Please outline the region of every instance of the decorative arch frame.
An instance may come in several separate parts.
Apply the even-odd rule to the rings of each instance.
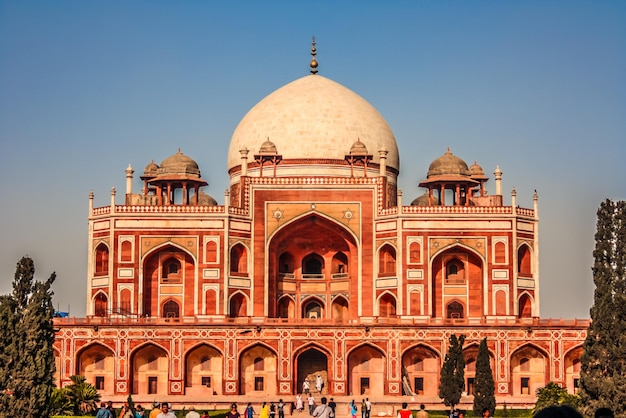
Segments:
[[[167,348],[160,344],[156,341],[148,341],[141,343],[128,351],[128,372],[129,380],[132,387],[128,389],[133,389],[132,386],[135,379],[134,371],[136,362],[136,357],[139,352],[145,348],[152,346],[164,352],[167,364],[167,368],[168,386],[171,379],[171,374],[173,369],[171,366],[171,360],[172,356],[170,352]],[[133,388],[136,390],[138,388]]]
[[[357,264],[356,268],[353,266],[349,269],[356,272],[357,277],[357,281],[356,285],[360,288],[362,284],[362,245],[359,235],[342,223],[321,212],[310,210],[291,219],[278,227],[268,235],[266,241],[264,249],[265,254],[269,254],[272,243],[278,234],[282,233],[286,228],[290,228],[295,224],[303,220],[308,217],[317,217],[332,224],[346,234],[352,239],[357,252]],[[264,273],[264,291],[266,295],[269,290],[269,264],[265,262]],[[264,303],[264,314],[268,315],[269,306],[267,300]],[[358,306],[358,315],[362,315],[362,307],[360,303]],[[301,304],[296,303],[296,308],[301,310]]]
[[[545,385],[546,377],[550,375],[550,367],[551,369],[550,361],[551,357],[549,353],[543,348],[539,346],[532,342],[526,342],[511,351],[508,357],[509,361],[509,369],[510,377],[512,385],[513,394],[515,394],[516,381],[514,381],[513,370],[514,365],[512,360],[522,351],[529,348],[534,350],[539,353],[542,357],[544,361],[544,367],[542,381]],[[529,387],[529,395],[533,395],[533,388]],[[528,372],[531,373],[538,373],[536,372]]]
[[[380,316],[380,303],[383,297],[389,297],[393,298],[395,310],[395,315],[398,315],[398,297],[390,291],[386,290],[382,292],[375,298],[376,302],[374,306],[374,315],[376,316]]]
[[[250,298],[246,293],[241,290],[237,290],[230,295],[229,295],[227,299],[228,312],[229,316],[231,314],[230,309],[230,305],[233,298],[240,295],[243,297],[246,303],[246,316],[252,316],[252,307],[250,302]]]
[[[522,297],[527,296],[531,304],[531,317],[534,317],[536,312],[536,304],[535,299],[532,294],[531,295],[528,291],[524,291],[520,293],[516,299],[516,316],[520,317],[519,316],[519,313],[520,301]]]
[[[483,289],[487,289],[489,284],[487,262],[486,257],[478,252],[473,248],[466,245],[460,242],[456,242],[440,248],[431,255],[428,259],[428,269],[429,275],[432,275],[434,262],[437,257],[450,250],[456,248],[462,249],[470,253],[478,258],[482,264],[481,269],[482,271]],[[426,300],[432,301],[433,294],[432,286],[428,286],[428,299]],[[438,313],[443,317],[447,316],[446,315],[445,307],[448,305],[442,303],[442,312]],[[483,315],[488,315],[488,304],[485,302],[483,309]],[[434,307],[430,307],[431,311],[435,308]],[[432,315],[435,312],[431,312]],[[463,305],[466,308],[467,306]],[[467,312],[467,309],[464,310]]]
[[[327,304],[323,299],[318,296],[314,295],[310,295],[301,300],[300,304],[295,306],[299,309],[299,317],[307,319],[314,319],[311,317],[304,317],[304,311],[305,307],[310,303],[314,301],[319,303],[321,311],[318,319],[325,319],[328,313]]]
[[[297,309],[297,303],[295,299],[289,294],[283,294],[278,298],[277,302],[277,306],[280,308],[287,299],[287,308],[291,303],[294,309],[294,317],[297,317],[296,311]],[[280,316],[278,317],[285,318],[289,318],[289,315],[285,316]],[[279,315],[281,313],[279,308]]]
[[[251,248],[242,240],[239,239],[231,243],[228,248],[228,264],[227,269],[228,274],[232,273],[231,267],[232,259],[232,251],[236,246],[241,246],[245,249],[246,253],[246,273],[249,277],[252,271],[252,255]]]
[[[450,319],[463,319],[467,318],[467,306],[460,300],[456,298],[453,299],[446,302],[444,309],[445,307],[445,318]],[[450,316],[450,312],[449,310],[450,306],[455,304],[459,305],[462,309],[462,315],[461,317],[457,318]]]
[[[392,242],[388,240],[384,240],[377,247],[375,252],[374,263],[374,269],[376,277],[392,277],[397,276],[398,272],[398,249],[396,245]],[[381,252],[385,247],[389,247],[393,250],[394,254],[394,265],[393,272],[381,272],[380,257],[381,259]]]
[[[516,266],[518,274],[522,275],[530,278],[534,276],[534,252],[532,247],[527,241],[523,241],[519,243],[516,249],[516,254],[517,266]],[[528,261],[527,259],[528,266],[523,265],[524,261],[520,259],[520,252],[524,249],[526,249],[528,253]],[[525,271],[527,267],[528,271]]]
[[[159,244],[142,254],[140,260],[140,268],[138,286],[139,291],[143,294],[144,284],[144,272],[146,261],[151,257],[162,250],[165,247],[173,247],[181,251],[193,261],[194,266],[198,266],[198,258],[186,248],[174,242],[168,241]],[[199,302],[200,292],[193,292],[193,297],[194,311],[196,315],[200,314],[198,306]],[[199,273],[197,268],[193,268],[194,274],[193,280],[194,284],[194,289],[198,289],[199,277]],[[141,316],[143,313],[143,301],[139,299],[138,311]],[[157,316],[161,316],[161,311],[157,312]],[[161,307],[161,303],[157,306]],[[181,317],[183,316],[181,311]]]
[[[90,267],[93,269],[92,274],[93,277],[106,277],[110,275],[111,261],[111,245],[106,241],[101,239],[94,243],[92,256],[93,260]],[[106,249],[106,254],[107,254],[105,270],[99,270],[99,264],[100,262],[104,264],[104,262],[98,260],[99,256],[99,249],[104,246]]]
[[[96,304],[97,299],[100,295],[105,297],[106,299],[106,308],[105,313],[111,309],[111,303],[112,303],[109,296],[104,290],[100,289],[93,295],[91,299],[92,315],[95,316],[100,316],[102,315],[97,315],[96,310],[97,307]]]

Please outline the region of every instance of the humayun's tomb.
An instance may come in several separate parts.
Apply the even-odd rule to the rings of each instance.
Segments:
[[[573,392],[577,391],[582,347],[589,321],[540,319],[538,194],[531,209],[518,207],[515,190],[503,196],[502,171],[495,167],[492,193],[487,192],[489,177],[478,163],[470,165],[447,149],[427,167],[417,189],[403,196],[396,183],[400,171],[398,145],[389,125],[374,107],[350,89],[318,74],[313,43],[311,73],[276,90],[250,109],[233,132],[227,157],[230,186],[221,205],[203,190],[208,184],[195,161],[179,151],[157,163],[149,162],[137,180],[130,165],[125,171],[126,189],[122,197],[112,189],[109,206],[95,207],[93,193],[89,197],[88,233],[87,318],[55,318],[57,383],[70,384],[70,375],[81,374],[99,390],[103,399],[124,400],[130,393],[137,404],[161,400],[200,404],[231,397],[293,400],[305,380],[322,376],[324,393],[338,398],[409,399],[432,406],[443,405],[438,396],[439,376],[451,333],[465,334],[466,400],[471,402],[478,343],[487,337],[499,405],[534,405],[536,389],[554,380]]]

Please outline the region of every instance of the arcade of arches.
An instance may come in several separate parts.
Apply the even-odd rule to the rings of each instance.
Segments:
[[[336,362],[337,353],[328,350],[325,345],[305,344],[294,350],[291,359],[281,358],[278,353],[286,348],[279,340],[268,338],[269,344],[240,340],[242,348],[236,363],[232,363],[223,348],[206,342],[195,342],[182,352],[167,339],[157,342],[141,343],[128,350],[122,361],[117,362],[113,348],[100,343],[92,343],[83,347],[77,354],[74,372],[94,382],[97,389],[110,393],[123,389],[121,382],[128,382],[128,392],[136,395],[170,395],[178,387],[181,394],[196,396],[231,394],[248,395],[265,395],[301,393],[304,381],[309,380],[312,391],[318,375],[324,383],[321,394],[347,394],[356,396],[389,393],[394,379],[398,380],[398,389],[403,394],[434,398],[438,397],[439,375],[443,360],[441,340],[434,345],[422,343],[412,345],[400,344],[404,348],[398,359],[399,370],[394,366],[395,361],[380,344],[363,343],[358,340],[348,341],[344,359]],[[503,380],[510,383],[507,387],[508,394],[518,396],[532,396],[537,389],[544,386],[546,379],[559,378],[573,394],[578,388],[582,347],[576,346],[566,352],[564,364],[560,365],[545,347],[520,341],[518,348],[512,350],[510,361],[496,360],[497,354],[490,349],[491,364],[495,380],[502,387]],[[464,347],[466,388],[467,394],[472,395],[478,349],[478,343],[470,343]],[[297,343],[300,331],[292,330],[291,334]],[[229,371],[230,364],[238,364],[237,369]]]

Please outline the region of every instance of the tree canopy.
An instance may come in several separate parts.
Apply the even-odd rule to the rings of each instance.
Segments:
[[[50,412],[50,399],[54,386],[53,377],[55,370],[55,363],[53,351],[54,333],[52,320],[54,313],[51,287],[55,279],[54,273],[44,282],[34,281],[35,270],[33,260],[24,256],[18,263],[14,277],[12,294],[0,296],[0,387],[0,417],[10,416],[14,418],[39,417],[48,417]]]
[[[485,338],[480,342],[476,364],[476,371],[474,383],[474,393],[473,410],[475,416],[482,416],[483,409],[486,408],[490,410],[492,417],[495,412],[496,403],[495,394],[495,386],[487,343],[487,339]]]
[[[464,376],[465,361],[463,355],[462,347],[465,340],[464,334],[457,338],[456,334],[452,334],[449,338],[449,348],[446,354],[440,377],[439,397],[443,400],[445,405],[452,408],[459,403],[462,393],[465,387]]]
[[[581,358],[580,393],[587,415],[601,407],[607,407],[613,410],[616,416],[624,416],[626,412],[626,265],[626,202],[606,199],[600,206],[597,212],[593,272],[595,288],[593,305],[590,311],[591,321],[583,348],[583,354]]]

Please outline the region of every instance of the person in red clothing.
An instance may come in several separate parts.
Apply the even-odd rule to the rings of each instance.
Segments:
[[[412,411],[408,409],[408,404],[405,402],[403,402],[402,405],[402,409],[398,411],[398,418],[411,418],[412,416]]]

